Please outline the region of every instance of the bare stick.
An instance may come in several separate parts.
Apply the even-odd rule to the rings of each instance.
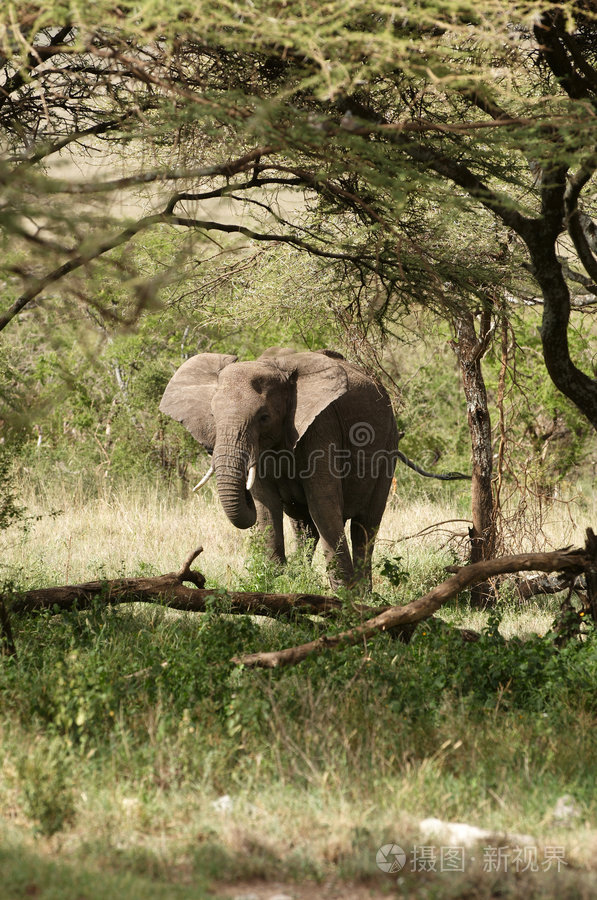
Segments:
[[[190,567],[194,561],[203,551],[203,547],[199,546],[189,554],[180,570],[177,574],[177,577],[181,583],[185,581],[193,583],[198,588],[203,588],[205,584],[205,577],[200,573],[192,571]]]

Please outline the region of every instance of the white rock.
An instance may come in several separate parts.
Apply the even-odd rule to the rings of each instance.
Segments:
[[[451,822],[444,822],[436,818],[428,818],[420,822],[419,828],[423,836],[427,838],[433,837],[447,845],[470,846],[489,837],[491,832],[465,823]]]
[[[464,823],[454,822],[447,822],[431,817],[420,822],[419,827],[422,834],[425,838],[433,837],[444,845],[469,847],[481,841],[505,843],[512,845],[535,845],[536,841],[533,837],[526,835],[500,833]]]
[[[234,802],[230,795],[226,794],[221,796],[211,804],[213,809],[222,814],[228,814],[233,811],[234,806]]]
[[[573,796],[569,794],[565,794],[558,798],[554,807],[552,816],[554,824],[566,826],[573,824],[575,820],[579,818],[581,814],[581,810]]]

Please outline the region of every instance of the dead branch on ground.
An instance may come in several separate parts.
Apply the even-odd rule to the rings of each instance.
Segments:
[[[522,603],[534,597],[544,595],[553,595],[568,589],[570,585],[569,580],[566,576],[560,575],[549,577],[544,575],[527,578],[515,579],[511,582],[505,582],[505,584],[510,584],[514,590],[518,600]],[[575,589],[584,590],[584,581],[581,577],[576,579]]]
[[[187,611],[204,612],[213,596],[220,597],[226,602],[226,612],[275,616],[296,612],[328,616],[345,608],[340,598],[313,594],[290,593],[286,594],[231,591],[221,591],[217,589],[205,589],[205,577],[200,573],[191,569],[191,564],[202,551],[201,547],[189,555],[180,571],[156,576],[98,581],[26,591],[10,603],[10,611],[16,613],[29,613],[55,609],[61,611],[87,608],[99,600],[107,605],[113,605],[129,602],[160,603],[169,608]],[[373,615],[388,607],[377,607],[364,604],[354,604],[352,608],[363,615]],[[189,582],[195,586],[190,588],[183,582]]]
[[[400,626],[411,625],[429,617],[442,606],[465,589],[497,576],[523,571],[560,572],[573,577],[583,572],[587,572],[587,580],[597,589],[597,536],[588,528],[585,549],[565,549],[548,553],[532,553],[481,561],[465,567],[452,566],[447,569],[455,574],[420,598],[404,606],[391,607],[356,627],[334,635],[326,635],[305,644],[276,651],[248,654],[233,658],[234,662],[250,667],[272,668],[297,664],[311,655],[341,646],[357,644],[377,634]],[[593,594],[593,608],[596,599]]]
[[[481,561],[465,567],[452,566],[447,569],[453,575],[422,597],[404,606],[376,607],[353,602],[349,608],[363,616],[372,616],[358,626],[334,635],[325,634],[306,644],[281,650],[233,657],[235,663],[251,667],[272,668],[296,664],[310,655],[344,645],[356,644],[380,632],[391,632],[407,643],[417,623],[431,618],[438,609],[465,589],[502,575],[523,572],[560,572],[562,585],[571,588],[561,618],[555,625],[561,643],[579,634],[583,616],[587,613],[597,623],[597,536],[588,528],[585,549],[565,549],[547,553],[532,553]],[[340,598],[313,594],[224,591],[205,588],[205,576],[191,569],[191,564],[202,551],[201,547],[189,555],[179,572],[157,576],[99,581],[27,591],[12,601],[10,610],[17,613],[49,611],[82,610],[99,601],[107,605],[131,602],[160,603],[166,607],[188,611],[204,612],[215,596],[226,602],[225,613],[275,616],[298,612],[326,617],[346,607]],[[0,637],[4,645],[1,649],[4,654],[16,655],[4,598],[0,595],[0,611],[6,614],[0,622]],[[582,596],[584,610],[577,612],[570,605],[569,599],[576,579],[583,572],[586,578],[586,596]],[[464,641],[475,641],[480,636],[470,630],[458,629]]]

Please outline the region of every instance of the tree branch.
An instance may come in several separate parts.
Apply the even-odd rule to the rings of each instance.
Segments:
[[[478,90],[464,89],[459,92],[463,97],[483,112],[490,116],[496,121],[509,121],[511,118],[505,109],[485,95],[481,94]]]
[[[0,315],[0,332],[4,329],[25,307],[47,287],[112,249],[125,243],[142,230],[162,221],[164,217],[160,214],[145,217],[112,237],[100,242],[93,248],[82,254],[78,254],[43,277],[35,281],[9,308],[4,314]]]
[[[213,222],[202,222],[198,220],[188,220],[172,215],[166,211],[144,217],[128,226],[117,234],[101,241],[84,253],[77,254],[41,278],[36,280],[0,317],[0,332],[36,297],[47,287],[57,282],[67,275],[111,250],[127,242],[138,233],[157,224],[166,223],[200,228],[221,230],[229,233],[239,230],[257,240],[280,240],[300,246],[301,242],[299,238],[293,239],[287,236],[259,235],[248,230]],[[233,174],[247,166],[263,152],[263,148],[257,148],[235,161],[208,168],[217,170],[217,174]],[[310,245],[305,245],[305,250]]]
[[[595,89],[595,84],[591,83],[595,76],[593,71],[593,79],[587,79],[587,73],[580,74],[572,64],[566,52],[573,49],[566,31],[564,15],[560,9],[544,12],[533,30],[542,54],[550,69],[566,93],[573,99],[581,99],[590,97]],[[576,63],[574,52],[571,56]],[[581,71],[586,68],[586,63]]]
[[[582,285],[588,293],[596,295],[596,299],[583,299],[578,296],[571,296],[571,305],[577,309],[579,306],[590,305],[597,302],[597,284],[590,278],[583,274],[572,269],[569,264],[567,259],[558,256],[557,258],[562,268],[563,272],[568,279],[573,282]],[[541,299],[540,303],[544,303],[543,299]]]
[[[165,214],[160,217],[161,221],[185,227],[191,227],[208,231],[213,230],[231,234],[236,233],[241,234],[253,240],[284,243],[303,249],[313,255],[324,258],[351,262],[360,267],[376,273],[381,271],[373,256],[370,261],[365,258],[362,253],[348,253],[329,251],[324,250],[293,235],[257,232],[245,226],[234,224],[229,224],[174,215],[170,216]]]
[[[432,149],[419,145],[408,139],[402,139],[401,148],[414,160],[433,169],[438,174],[448,179],[465,190],[471,196],[496,215],[509,227],[525,239],[534,225],[534,221],[524,216],[503,201],[467,167]]]
[[[49,142],[41,144],[32,155],[14,157],[8,161],[20,163],[13,172],[18,173],[21,167],[32,165],[72,144],[80,141],[87,137],[98,135],[117,129],[125,122],[138,115],[139,110],[135,109],[109,122],[101,122],[80,131],[76,131],[53,143]]]
[[[578,201],[583,188],[589,181],[597,167],[597,155],[592,155],[569,181],[564,197],[566,216],[566,225],[580,260],[587,273],[593,282],[597,282],[597,259],[592,250],[583,227]]]
[[[574,64],[584,77],[587,89],[597,93],[597,72],[594,67],[589,64],[586,54],[582,50],[574,36],[563,30],[560,34],[561,40],[568,52]]]
[[[577,406],[593,427],[597,429],[597,382],[577,367],[571,359],[568,334],[571,306],[570,291],[556,253],[552,234],[545,234],[540,224],[529,238],[528,246],[531,257],[533,274],[541,289],[544,300],[542,322],[540,331],[545,364],[555,386]]]
[[[328,251],[314,245],[295,235],[257,232],[245,226],[180,216],[163,212],[143,217],[114,236],[101,241],[93,248],[82,254],[77,255],[42,278],[35,281],[0,317],[0,332],[4,329],[25,307],[47,287],[86,264],[98,258],[107,252],[127,242],[138,233],[158,224],[168,224],[208,231],[212,230],[230,234],[237,233],[256,241],[285,243],[306,251],[313,255],[329,259],[351,262],[360,268],[378,273],[380,269],[378,260],[373,258],[369,261],[360,253],[348,253]]]
[[[65,52],[64,42],[72,30],[72,25],[67,25],[62,28],[54,35],[50,39],[48,45],[41,47],[32,47],[25,66],[19,70],[0,87],[0,110],[11,94],[24,85],[25,81],[25,72],[29,72],[41,65],[47,59],[54,55]]]
[[[49,179],[47,183],[50,190],[55,193],[78,194],[87,194],[107,192],[124,189],[129,187],[157,182],[220,176],[228,178],[253,167],[254,161],[264,155],[275,151],[276,147],[270,146],[256,148],[235,160],[230,162],[190,169],[179,168],[173,169],[159,169],[102,182],[76,182],[54,179]],[[206,199],[200,195],[196,197],[189,195],[186,199]],[[88,133],[97,133],[90,129]],[[231,190],[237,188],[232,185]]]
[[[279,651],[265,652],[233,657],[233,662],[250,667],[273,668],[297,664],[310,656],[339,646],[354,645],[379,633],[427,619],[444,604],[467,588],[498,575],[523,571],[561,571],[575,576],[588,569],[597,567],[597,553],[594,545],[589,549],[588,540],[586,549],[564,550],[547,553],[524,554],[491,560],[485,560],[457,570],[453,576],[422,597],[404,606],[394,606],[355,628],[333,635],[326,635],[305,644]]]

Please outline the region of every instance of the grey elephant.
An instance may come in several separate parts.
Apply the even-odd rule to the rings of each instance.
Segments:
[[[189,358],[174,374],[163,395],[159,409],[183,424],[212,456],[212,466],[199,485],[215,472],[219,497],[227,517],[241,530],[259,524],[273,559],[285,562],[283,512],[295,521],[297,532],[321,541],[332,586],[371,583],[371,556],[377,530],[382,518],[397,459],[399,437],[389,396],[370,376],[333,351],[299,352],[273,347],[256,360],[238,362],[236,356],[206,353]],[[348,519],[351,523],[352,559],[347,543],[344,528]]]

